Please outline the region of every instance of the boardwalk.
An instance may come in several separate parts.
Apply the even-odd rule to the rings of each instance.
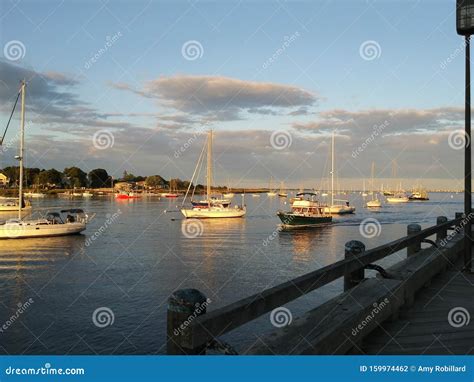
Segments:
[[[461,272],[457,270],[451,270],[436,277],[429,286],[420,291],[416,298],[413,306],[409,309],[401,311],[399,319],[392,322],[383,323],[380,328],[374,331],[365,341],[361,351],[368,354],[474,354],[474,317],[470,317],[474,311],[474,275]],[[448,317],[451,310],[451,318]]]

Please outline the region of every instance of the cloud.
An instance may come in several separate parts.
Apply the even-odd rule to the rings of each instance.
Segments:
[[[387,121],[390,126],[384,131],[384,135],[405,134],[414,134],[439,132],[458,126],[463,123],[464,113],[463,108],[449,107],[439,107],[441,108],[421,109],[376,109],[356,111],[350,111],[342,109],[337,109],[324,111],[317,113],[317,120],[308,122],[294,122],[292,125],[294,129],[303,132],[322,134],[335,130],[342,132],[351,136],[362,136],[371,132],[374,126],[378,126]]]
[[[195,114],[208,117],[215,120],[233,120],[241,118],[241,113],[245,111],[250,113],[271,114],[276,114],[279,109],[299,108],[313,105],[319,99],[316,95],[306,90],[294,86],[265,82],[247,81],[233,78],[218,76],[200,76],[179,75],[168,77],[163,77],[146,82],[142,89],[135,89],[124,83],[116,83],[111,85],[115,88],[121,90],[127,90],[139,95],[150,98],[157,99],[161,105],[186,113]]]

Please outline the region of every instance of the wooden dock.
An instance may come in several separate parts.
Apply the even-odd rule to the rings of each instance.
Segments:
[[[435,278],[430,285],[422,289],[416,299],[414,304],[411,308],[401,312],[399,319],[393,322],[382,323],[363,344],[359,351],[363,354],[454,354],[462,355],[474,354],[474,275],[462,272],[459,268],[442,274]],[[451,311],[451,320],[447,319]],[[469,315],[465,314],[466,309]]]
[[[464,259],[464,227],[473,214],[466,217],[458,212],[452,221],[440,215],[436,225],[422,230],[418,224],[408,224],[406,236],[368,251],[360,241],[348,241],[345,246],[345,259],[207,313],[208,301],[204,294],[194,289],[178,290],[169,298],[167,324],[167,354],[205,354],[211,349],[227,354],[238,354],[232,346],[221,341],[223,335],[268,313],[275,330],[269,333],[255,333],[257,340],[248,348],[240,350],[240,354],[278,354],[282,355],[321,354],[472,354],[474,350],[474,275],[468,272],[470,259]],[[284,305],[339,278],[344,279],[344,292],[298,317],[294,317]],[[377,264],[380,260],[406,249],[407,257],[386,269]]]

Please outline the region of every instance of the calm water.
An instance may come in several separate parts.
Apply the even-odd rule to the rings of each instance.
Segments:
[[[152,198],[133,201],[118,201],[107,197],[84,200],[47,199],[33,202],[37,207],[64,206],[80,207],[97,214],[83,235],[59,238],[0,241],[0,286],[2,293],[0,308],[0,324],[7,323],[0,335],[0,352],[14,354],[152,354],[164,352],[167,298],[176,289],[193,287],[202,291],[212,300],[207,309],[211,310],[341,259],[345,242],[351,239],[361,240],[370,248],[405,235],[407,223],[417,222],[425,226],[434,224],[438,215],[454,217],[454,213],[462,210],[462,194],[431,194],[431,201],[383,207],[379,212],[364,210],[362,197],[358,193],[348,197],[358,209],[355,215],[336,219],[333,225],[324,229],[275,233],[278,222],[275,211],[289,208],[282,200],[263,195],[259,198],[246,197],[248,212],[246,219],[202,221],[202,226],[189,226],[176,211],[176,205],[182,201]],[[226,339],[240,350],[255,340],[255,336],[273,329],[266,316],[229,334]],[[341,282],[337,281],[288,305],[294,316],[341,292]],[[368,217],[375,217],[382,225],[380,236],[367,240],[359,233],[359,222]],[[96,327],[92,319],[95,309],[103,307],[110,309],[114,317],[113,324],[103,328]],[[10,318],[30,297],[32,302],[11,322]],[[189,239],[182,232],[193,233],[195,227],[200,235]],[[397,254],[386,261],[397,261],[404,254]],[[236,194],[234,201],[240,202],[240,196]],[[90,240],[95,233],[96,240]]]

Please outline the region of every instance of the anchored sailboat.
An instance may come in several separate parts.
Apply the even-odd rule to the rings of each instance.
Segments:
[[[82,209],[65,209],[58,212],[50,212],[46,214],[45,218],[30,220],[22,219],[23,193],[23,183],[24,137],[25,113],[25,100],[26,84],[23,80],[20,91],[21,95],[20,152],[18,157],[20,165],[19,186],[18,218],[10,219],[5,222],[0,223],[0,239],[16,239],[36,237],[62,236],[80,233],[85,230],[88,217]]]
[[[371,175],[371,184],[372,194],[374,195],[373,199],[367,202],[366,205],[369,208],[380,208],[382,205],[381,201],[379,200],[377,195],[374,190],[374,184],[375,168],[375,164],[376,163],[372,162]]]
[[[199,158],[190,183],[183,202],[183,207],[191,188],[198,176],[204,160],[204,152],[207,146],[207,162],[206,199],[199,201],[192,200],[193,207],[188,209],[184,208],[181,209],[182,214],[187,218],[233,218],[245,216],[246,211],[245,206],[236,206],[232,208],[230,207],[231,201],[224,199],[212,198],[212,183],[213,179],[212,174],[212,152],[213,134],[211,129],[208,134],[207,140]],[[193,198],[196,186],[195,185],[191,196]]]
[[[331,202],[330,206],[325,207],[324,212],[332,214],[350,214],[355,212],[355,207],[351,206],[350,205],[348,200],[336,199],[334,197],[334,174],[335,170],[334,169],[334,156],[335,136],[333,131],[332,135],[331,156]],[[339,203],[334,202],[343,202],[343,204]]]

